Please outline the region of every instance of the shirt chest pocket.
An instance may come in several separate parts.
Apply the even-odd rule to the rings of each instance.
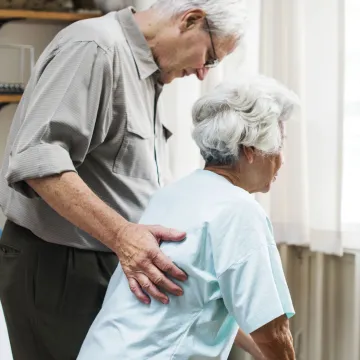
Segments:
[[[128,116],[128,119],[124,138],[113,164],[113,172],[119,174],[129,177],[147,180],[156,179],[157,174],[155,157],[154,138],[154,134],[149,122],[146,120],[142,122],[140,119],[134,117]]]

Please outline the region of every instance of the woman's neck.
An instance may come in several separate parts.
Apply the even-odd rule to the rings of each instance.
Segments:
[[[253,192],[253,190],[250,185],[249,181],[247,181],[246,177],[239,169],[235,170],[233,167],[227,166],[213,166],[209,165],[204,167],[204,170],[210,171],[219,175],[223,177],[235,186],[239,187],[251,193]]]

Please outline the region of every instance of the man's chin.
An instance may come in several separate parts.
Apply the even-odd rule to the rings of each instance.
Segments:
[[[160,77],[158,82],[162,85],[165,85],[170,83],[172,81],[169,81],[167,77]]]
[[[167,78],[163,79],[164,78],[160,79],[160,83],[163,85],[169,84],[173,81],[173,77],[172,79]]]
[[[170,84],[173,80],[178,79],[183,77],[182,73],[177,74],[173,73],[165,73],[160,76],[159,82],[165,85],[166,84]]]

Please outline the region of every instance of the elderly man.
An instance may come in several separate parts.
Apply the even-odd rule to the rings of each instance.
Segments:
[[[39,59],[16,113],[9,136],[0,182],[0,204],[8,220],[4,228],[0,249],[0,294],[15,360],[75,359],[90,325],[100,309],[109,280],[119,260],[132,292],[143,302],[149,302],[152,297],[167,304],[168,298],[163,291],[182,296],[182,289],[168,278],[186,280],[186,274],[177,268],[159,249],[159,240],[182,240],[186,234],[158,226],[136,225],[153,192],[162,186],[165,170],[163,162],[166,141],[170,133],[156,105],[163,86],[176,78],[194,74],[202,81],[207,72],[233,50],[241,39],[244,29],[245,14],[243,0],[158,0],[149,10],[137,13],[130,8],[95,19],[78,22],[62,30],[49,45]]]

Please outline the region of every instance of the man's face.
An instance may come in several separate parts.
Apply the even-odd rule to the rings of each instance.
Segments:
[[[180,18],[173,21],[158,43],[157,51],[154,55],[161,72],[160,81],[166,85],[176,78],[180,78],[194,74],[201,80],[205,78],[209,70],[206,65],[212,63],[217,60],[220,61],[226,56],[234,50],[236,42],[234,38],[219,39],[208,31],[206,19],[202,12],[197,13],[196,11],[187,13]]]

